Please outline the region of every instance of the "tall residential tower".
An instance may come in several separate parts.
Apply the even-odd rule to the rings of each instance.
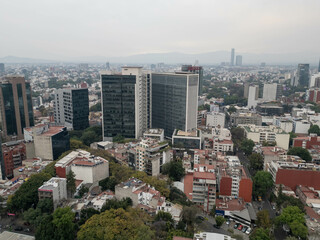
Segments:
[[[200,96],[202,95],[203,81],[203,67],[201,66],[184,65],[183,66],[182,64],[181,70],[182,72],[186,72],[198,74],[199,76],[199,81],[198,96]]]
[[[235,49],[233,47],[231,50],[231,58],[230,65],[233,66],[234,66],[235,53]]]
[[[73,89],[59,89],[55,92],[54,107],[54,118],[56,123],[66,126],[70,130],[83,130],[89,127],[89,107],[88,90],[87,88],[79,89]]]

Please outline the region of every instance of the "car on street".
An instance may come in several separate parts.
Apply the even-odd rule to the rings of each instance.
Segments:
[[[245,233],[249,235],[251,233],[252,229],[249,227],[246,231]]]
[[[203,216],[197,216],[197,220],[198,219],[202,221],[204,221],[205,220]]]
[[[241,231],[243,227],[244,226],[240,224],[238,227],[238,231],[239,229]]]
[[[18,226],[13,229],[16,231],[22,231],[24,229],[20,226]]]
[[[229,225],[230,223],[230,221],[228,219],[226,222],[226,225]]]
[[[234,229],[237,229],[239,225],[237,222],[234,226]]]
[[[272,205],[272,209],[275,210],[276,210],[276,206],[274,205]]]
[[[241,230],[244,234],[248,228],[247,226],[244,226],[242,230]]]

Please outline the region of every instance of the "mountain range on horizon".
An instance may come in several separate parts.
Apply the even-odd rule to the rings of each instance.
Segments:
[[[216,65],[222,62],[230,62],[230,51],[214,51],[216,52],[211,52],[195,54],[189,54],[177,52],[159,53],[153,53],[139,54],[123,57],[111,57],[95,56],[71,58],[51,59],[43,59],[22,57],[8,56],[0,58],[0,62],[9,64],[20,63],[43,63],[41,64],[50,63],[59,63],[63,62],[68,63],[104,63],[106,62],[124,64],[154,64],[158,63],[173,64],[194,64],[197,59],[200,65]],[[294,65],[300,63],[309,63],[312,65],[318,65],[320,54],[310,53],[301,53],[279,54],[265,54],[243,53],[236,53],[236,55],[242,55],[243,61],[242,59],[243,65],[258,65],[263,62],[270,65]]]

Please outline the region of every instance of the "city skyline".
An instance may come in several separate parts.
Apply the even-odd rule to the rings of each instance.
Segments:
[[[236,53],[274,54],[297,53],[320,55],[320,48],[318,44],[320,35],[316,30],[320,18],[317,11],[320,7],[320,1],[311,1],[306,4],[300,1],[285,1],[277,2],[263,1],[263,3],[247,0],[240,4],[235,1],[224,3],[213,1],[202,1],[198,4],[194,1],[166,1],[156,2],[150,5],[148,1],[142,0],[131,2],[96,1],[90,4],[85,1],[70,1],[66,2],[58,1],[53,3],[34,0],[28,3],[4,2],[0,10],[0,26],[5,34],[0,39],[0,43],[3,47],[0,57],[13,56],[62,60],[87,56],[102,56],[107,58],[131,56],[136,54],[155,53],[180,52],[191,54],[225,50],[235,47]],[[184,34],[191,29],[197,29],[197,34]]]

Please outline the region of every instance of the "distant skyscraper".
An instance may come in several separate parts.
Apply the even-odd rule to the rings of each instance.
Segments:
[[[89,108],[88,89],[84,88],[80,89],[59,89],[55,92],[54,107],[54,118],[56,123],[63,125],[70,130],[83,130],[89,127]]]
[[[233,47],[231,50],[231,58],[230,65],[233,66],[234,66],[234,60],[235,54],[235,50]]]
[[[0,169],[1,167],[0,171],[0,175],[1,173],[0,179],[4,180],[5,178],[5,163],[3,158],[2,149],[2,140],[0,136]]]
[[[4,63],[0,63],[0,76],[2,73],[3,75],[5,71],[5,67]]]
[[[166,137],[171,137],[175,129],[177,129],[185,131],[193,129],[197,127],[198,90],[198,75],[196,74],[163,73],[152,73],[152,128],[163,128]]]
[[[1,118],[2,132],[3,136],[7,141],[12,140],[12,136],[18,139],[24,139],[23,130],[25,127],[29,127],[34,125],[33,112],[31,90],[30,83],[25,81],[25,78],[20,76],[8,76],[1,79],[0,84],[0,100]]]
[[[241,55],[237,55],[236,58],[236,66],[242,66],[242,56]]]
[[[109,75],[105,73],[101,72],[102,100],[103,124],[103,140],[113,140],[111,139],[119,134],[126,138],[138,138],[142,136],[144,131],[151,127],[151,118],[150,114],[151,110],[151,101],[150,90],[151,84],[150,73],[143,71],[141,67],[122,67],[122,74],[113,75]]]
[[[184,65],[182,65],[181,69],[181,71],[186,72],[188,72],[198,74],[199,78],[199,83],[198,96],[201,96],[202,95],[203,81],[203,68],[200,66]]]
[[[318,71],[320,74],[320,61],[319,59]]]
[[[109,62],[106,62],[106,70],[110,70],[110,66]]]
[[[298,66],[297,75],[298,85],[301,86],[308,87],[309,85],[310,75],[309,64],[299,64]]]

